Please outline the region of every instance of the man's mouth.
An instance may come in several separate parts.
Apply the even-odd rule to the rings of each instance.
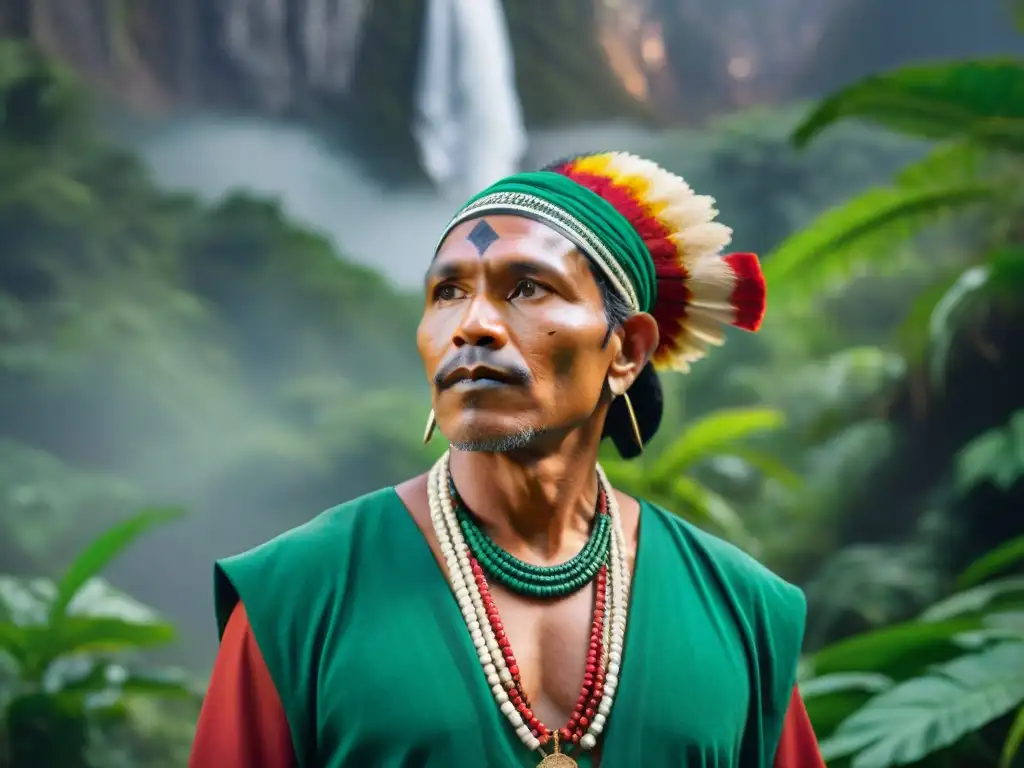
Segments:
[[[510,383],[493,378],[484,377],[475,379],[466,378],[456,381],[449,386],[450,389],[457,391],[466,391],[499,388],[512,386]]]
[[[458,369],[445,379],[442,388],[447,389],[469,390],[474,389],[485,389],[517,385],[519,382],[509,375],[499,370],[483,367],[476,367],[471,369]]]

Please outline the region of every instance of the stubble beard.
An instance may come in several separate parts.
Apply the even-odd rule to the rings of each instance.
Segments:
[[[515,432],[504,435],[489,436],[450,443],[452,447],[459,451],[467,452],[506,453],[527,449],[540,435],[542,431],[531,427],[525,427]]]

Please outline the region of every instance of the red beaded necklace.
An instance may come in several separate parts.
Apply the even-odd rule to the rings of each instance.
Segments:
[[[597,574],[594,610],[584,675],[578,700],[567,724],[558,730],[556,745],[576,745],[586,732],[591,720],[597,711],[603,694],[606,669],[604,639],[605,613],[608,595],[607,565],[603,565]],[[469,561],[490,624],[512,678],[512,687],[508,690],[510,700],[541,744],[546,745],[555,736],[554,732],[539,720],[533,712],[521,682],[518,665],[489,588],[484,571],[476,559],[470,555]],[[607,514],[607,500],[603,490],[600,494],[598,514]]]

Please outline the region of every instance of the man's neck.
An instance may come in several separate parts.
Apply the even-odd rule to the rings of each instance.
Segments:
[[[574,541],[586,536],[595,512],[597,497],[596,465],[599,439],[575,432],[563,438],[555,450],[535,453],[528,451],[505,453],[465,452],[453,450],[451,454],[451,473],[461,499],[488,530],[499,545],[521,543],[542,557],[555,557]]]

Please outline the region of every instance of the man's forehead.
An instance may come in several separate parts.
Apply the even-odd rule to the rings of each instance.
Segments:
[[[438,258],[450,252],[464,253],[467,248],[484,257],[497,243],[508,247],[501,251],[512,249],[535,254],[563,255],[576,249],[574,244],[557,231],[536,220],[514,215],[496,215],[473,219],[462,223],[451,230],[438,251]]]

